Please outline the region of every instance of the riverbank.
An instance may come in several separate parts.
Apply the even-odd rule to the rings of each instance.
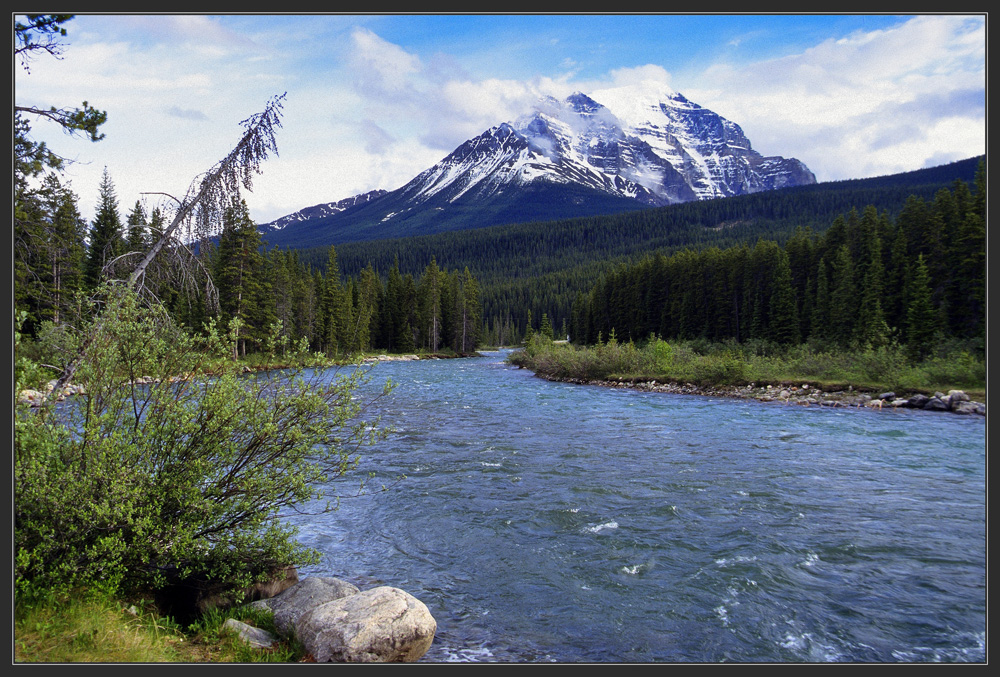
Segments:
[[[508,356],[508,363],[532,370],[537,376],[553,381],[658,392],[756,400],[802,406],[869,408],[883,410],[916,409],[985,416],[985,364],[964,353],[949,359],[938,358],[926,364],[908,365],[897,350],[883,349],[851,353],[813,352],[801,346],[777,355],[754,355],[727,345],[701,354],[686,343],[671,344],[656,338],[641,347],[612,340],[592,348],[561,345],[535,338],[526,346]]]
[[[700,386],[690,383],[660,382],[638,378],[596,379],[585,379],[557,376],[536,372],[536,376],[551,381],[616,388],[627,388],[641,391],[754,400],[802,406],[869,408],[886,411],[901,409],[922,409],[930,411],[948,411],[959,414],[986,416],[986,407],[984,403],[972,401],[963,390],[951,390],[947,393],[936,392],[930,396],[920,393],[900,397],[891,391],[875,395],[858,392],[849,386],[846,390],[825,390],[819,386],[803,383],[799,385],[783,384],[776,386],[769,384],[762,385],[753,383],[740,386]]]

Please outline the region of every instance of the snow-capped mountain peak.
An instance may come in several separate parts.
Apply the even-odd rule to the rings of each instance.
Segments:
[[[539,100],[533,111],[510,123],[504,123],[465,144],[402,190],[420,187],[412,198],[441,194],[449,186],[456,188],[451,200],[474,194],[481,198],[507,187],[541,180],[559,183],[573,182],[654,205],[749,193],[783,186],[816,182],[811,172],[800,161],[764,157],[756,153],[738,125],[694,103],[658,82],[597,91],[591,96],[578,91],[562,101],[549,97]]]
[[[816,182],[813,174],[800,160],[763,156],[754,150],[739,126],[656,81],[586,93],[576,92],[564,99],[543,97],[524,116],[499,124],[464,142],[449,155],[394,192],[366,199],[367,204],[347,214],[323,218],[325,223],[350,221],[354,233],[376,229],[416,234],[416,230],[464,228],[504,219],[530,220],[624,208],[633,201],[637,208],[736,195]]]

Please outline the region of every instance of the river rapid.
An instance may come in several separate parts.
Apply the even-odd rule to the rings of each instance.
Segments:
[[[986,658],[986,418],[929,412],[809,407],[550,382],[504,363],[505,352],[475,358],[380,363],[372,368],[373,388],[390,378],[398,387],[379,407],[395,431],[377,447],[364,449],[359,474],[373,473],[369,488],[388,488],[352,499],[360,474],[339,480],[331,490],[345,496],[337,513],[295,517],[300,540],[324,553],[322,563],[299,574],[341,577],[365,588],[383,584],[402,588],[426,603],[439,626],[425,662],[984,662]]]

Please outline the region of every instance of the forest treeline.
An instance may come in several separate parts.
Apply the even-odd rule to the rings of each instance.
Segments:
[[[164,263],[147,271],[143,288],[160,300],[178,322],[196,330],[214,316],[236,332],[236,349],[241,355],[261,351],[276,326],[279,339],[295,342],[305,338],[311,350],[337,357],[377,350],[403,352],[418,351],[472,353],[480,338],[481,308],[479,284],[466,267],[465,271],[440,269],[432,254],[419,273],[401,273],[395,264],[382,277],[369,265],[352,276],[342,276],[334,247],[329,247],[321,269],[302,261],[297,252],[267,249],[242,199],[225,210],[219,238],[199,243],[194,261],[180,265],[167,254]],[[158,208],[148,214],[139,200],[122,220],[114,183],[105,170],[99,190],[100,200],[94,221],[89,225],[80,215],[75,194],[50,172],[35,189],[26,181],[16,182],[14,233],[14,310],[27,313],[22,332],[53,344],[69,340],[66,334],[79,324],[87,296],[106,277],[121,278],[152,245],[164,227],[164,216]]]
[[[481,284],[484,330],[490,343],[501,343],[511,335],[524,336],[528,310],[536,320],[546,313],[557,329],[569,321],[576,295],[588,292],[600,278],[624,263],[634,263],[653,252],[669,255],[685,249],[728,248],[763,238],[783,246],[800,226],[820,235],[839,216],[869,205],[893,219],[902,212],[911,196],[932,202],[937,192],[959,180],[971,185],[982,158],[973,158],[942,166],[894,175],[802,186],[754,194],[590,217],[480,228],[415,237],[337,244],[339,260],[343,273],[355,276],[369,264],[384,272],[397,262],[401,272],[418,274],[433,255],[443,267],[469,268]],[[300,260],[322,270],[326,259],[326,247],[299,249]]]
[[[572,306],[569,333],[575,343],[594,344],[613,335],[620,340],[644,340],[653,334],[664,339],[750,342],[763,341],[785,346],[808,341],[835,348],[864,349],[893,344],[905,345],[912,361],[926,358],[937,339],[956,338],[984,348],[986,299],[985,163],[980,161],[973,187],[956,180],[951,189],[939,189],[930,201],[912,194],[894,219],[870,205],[835,218],[822,234],[800,226],[783,245],[763,237],[753,244],[683,250],[668,256],[658,253],[608,273],[586,293],[578,294]]]

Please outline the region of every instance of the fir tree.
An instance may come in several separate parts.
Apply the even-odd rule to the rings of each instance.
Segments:
[[[95,288],[105,274],[105,267],[121,253],[124,247],[124,242],[115,187],[105,167],[99,189],[99,201],[97,214],[90,230],[90,239],[84,271],[85,282],[88,288]]]
[[[933,344],[933,339],[938,328],[938,314],[932,303],[931,281],[927,267],[921,254],[914,265],[909,281],[906,338],[908,357],[914,362],[919,362],[929,355]]]
[[[224,322],[229,325],[231,320],[236,320],[234,351],[234,359],[247,351],[246,340],[258,340],[273,314],[266,305],[267,290],[264,283],[264,258],[260,251],[262,244],[260,235],[254,222],[250,219],[245,201],[241,200],[230,205],[225,212],[215,262],[214,276],[219,295],[219,303]]]

